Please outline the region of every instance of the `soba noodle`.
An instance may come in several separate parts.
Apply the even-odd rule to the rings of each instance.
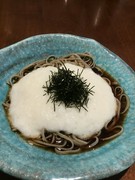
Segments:
[[[112,139],[118,136],[123,132],[123,128],[119,121],[120,121],[121,116],[125,115],[129,107],[129,100],[128,96],[124,93],[124,91],[117,82],[117,81],[113,79],[108,77],[108,74],[107,76],[104,70],[103,70],[95,64],[93,60],[91,55],[87,53],[74,53],[76,54],[71,54],[67,56],[60,57],[58,58],[54,56],[49,57],[45,60],[35,62],[27,66],[18,73],[11,77],[11,78],[7,84],[11,87],[10,88],[22,78],[29,73],[36,69],[43,67],[51,66],[58,67],[62,65],[67,62],[72,64],[81,66],[81,67],[85,68],[89,67],[90,68],[96,73],[100,75],[109,85],[111,87],[117,102],[117,111],[116,116],[111,119],[110,120],[101,131],[91,137],[87,139],[82,139],[72,134],[68,134],[68,133],[62,131],[58,132],[48,132],[47,129],[43,129],[43,130],[40,137],[35,139],[31,138],[28,138],[27,141],[32,145],[36,145],[45,148],[49,147],[54,149],[55,152],[59,154],[70,154],[82,152],[83,150],[87,150],[95,148],[96,146],[97,145],[103,141],[107,141]],[[10,107],[10,97],[8,93],[6,100],[3,104],[8,116],[8,111]],[[14,131],[17,130],[13,129]],[[12,128],[12,123],[11,126]]]

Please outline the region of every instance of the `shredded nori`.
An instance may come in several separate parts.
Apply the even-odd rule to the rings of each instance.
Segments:
[[[49,96],[49,98],[47,102],[51,100],[51,101],[54,105],[54,112],[55,110],[55,103],[59,103],[58,105],[64,104],[66,108],[70,108],[74,107],[78,109],[80,111],[81,108],[84,108],[87,112],[87,104],[89,100],[89,94],[93,95],[94,91],[92,90],[94,86],[93,85],[90,89],[90,84],[87,84],[86,80],[84,80],[81,76],[82,72],[83,74],[83,69],[81,72],[77,71],[77,74],[69,69],[68,70],[64,64],[62,65],[64,66],[58,67],[58,72],[52,72],[51,70],[51,76],[49,76],[49,80],[45,83],[47,84],[43,86],[45,93],[44,95],[48,94]]]

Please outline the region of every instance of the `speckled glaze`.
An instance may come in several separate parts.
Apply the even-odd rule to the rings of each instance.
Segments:
[[[94,40],[71,35],[61,34],[47,34],[45,35],[40,35],[29,38],[8,47],[0,50],[0,168],[7,173],[23,179],[34,180],[73,180],[77,179],[88,180],[101,179],[116,174],[130,166],[135,160],[135,72],[123,61],[116,55]],[[12,75],[16,73],[25,66],[35,61],[43,59],[50,55],[54,55],[59,56],[68,54],[73,52],[88,52],[92,54],[96,64],[100,66],[110,73],[115,78],[116,78],[130,98],[130,108],[124,124],[124,133],[117,138],[103,146],[95,150],[75,155],[58,155],[54,153],[46,151],[40,148],[30,146],[17,134],[11,131],[10,127],[3,108],[2,103],[5,99],[8,89],[6,82]]]

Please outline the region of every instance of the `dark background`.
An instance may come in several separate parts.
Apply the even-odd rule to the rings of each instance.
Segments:
[[[135,0],[0,0],[0,49],[31,36],[39,34],[54,33],[64,33],[77,35],[94,39],[98,41],[119,56],[130,66],[135,70]],[[115,176],[108,178],[108,180],[118,179],[125,180],[135,180],[135,163],[133,166],[119,174]],[[1,172],[0,173],[0,180],[5,178],[13,180],[17,179]]]

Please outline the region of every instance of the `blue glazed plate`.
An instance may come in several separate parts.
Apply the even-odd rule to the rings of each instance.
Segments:
[[[62,180],[66,179],[68,180],[81,179],[85,180],[106,178],[122,171],[127,168],[135,162],[135,72],[123,61],[116,55],[94,40],[71,35],[57,34],[48,34],[46,35],[40,35],[29,38],[8,47],[0,50],[0,166],[1,170],[14,176],[30,180]],[[95,150],[75,155],[58,155],[54,153],[46,151],[40,148],[30,146],[19,136],[11,130],[3,108],[1,104],[5,99],[8,89],[6,82],[12,75],[16,73],[25,66],[35,61],[43,59],[52,54],[58,56],[65,55],[73,52],[90,52],[93,56],[96,63],[110,73],[121,85],[130,98],[130,108],[124,124],[124,133],[117,138],[103,146]]]

